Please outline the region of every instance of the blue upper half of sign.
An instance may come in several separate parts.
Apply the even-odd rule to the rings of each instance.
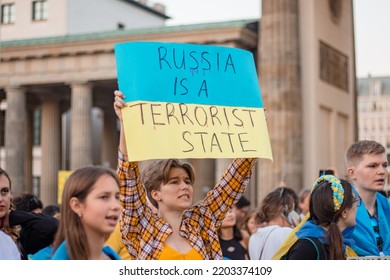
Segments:
[[[147,42],[127,42],[114,45],[119,88],[125,95],[125,102],[140,101],[164,102],[228,106],[251,107],[263,108],[263,106],[257,74],[252,53],[248,51],[236,48],[204,45],[173,43]]]

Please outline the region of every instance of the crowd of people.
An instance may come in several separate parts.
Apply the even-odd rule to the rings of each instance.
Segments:
[[[0,168],[0,259],[59,260],[115,260],[119,259],[158,260],[277,260],[335,260],[369,256],[390,256],[390,201],[382,194],[387,180],[387,158],[385,148],[376,141],[364,140],[352,144],[346,152],[345,158],[347,178],[339,178],[333,175],[322,175],[310,186],[306,186],[298,196],[292,188],[285,186],[276,188],[267,194],[257,209],[252,208],[249,200],[243,195],[251,177],[252,170],[258,160],[254,158],[236,158],[227,167],[216,184],[201,201],[193,204],[193,187],[195,179],[195,170],[189,163],[176,159],[156,160],[141,171],[137,162],[129,162],[123,126],[122,110],[126,105],[123,94],[115,90],[114,109],[121,124],[117,172],[104,167],[88,166],[74,171],[65,182],[61,206],[53,205],[44,206],[37,196],[30,194],[12,194],[11,179],[6,171]]]

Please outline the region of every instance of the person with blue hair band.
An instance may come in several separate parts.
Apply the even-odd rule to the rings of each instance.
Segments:
[[[356,215],[357,207],[361,205],[361,200],[359,196],[354,194],[351,184],[345,180],[340,180],[336,177],[332,175],[323,175],[317,179],[313,186],[311,194],[309,214],[306,217],[306,221],[300,224],[287,238],[273,258],[274,259],[301,260],[340,260],[356,256],[354,249],[354,242],[350,237],[356,223]]]

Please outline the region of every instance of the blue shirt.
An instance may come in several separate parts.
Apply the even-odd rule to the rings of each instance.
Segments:
[[[66,241],[63,241],[56,251],[52,257],[51,260],[70,260],[67,251]],[[121,260],[120,256],[110,247],[109,246],[105,246],[102,250],[104,254],[105,254],[112,260]]]
[[[33,260],[50,260],[51,258],[53,248],[52,246],[48,246],[40,250],[34,254],[30,254],[28,255],[28,259]]]

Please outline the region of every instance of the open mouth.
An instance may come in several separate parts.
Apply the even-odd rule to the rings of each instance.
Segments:
[[[377,183],[384,184],[385,183],[385,179],[379,179],[374,181]]]
[[[107,216],[106,219],[110,222],[108,223],[116,225],[117,221],[118,223],[119,217],[115,215],[111,215],[113,216]]]
[[[181,198],[190,199],[190,195],[188,194],[184,194],[178,197]]]

